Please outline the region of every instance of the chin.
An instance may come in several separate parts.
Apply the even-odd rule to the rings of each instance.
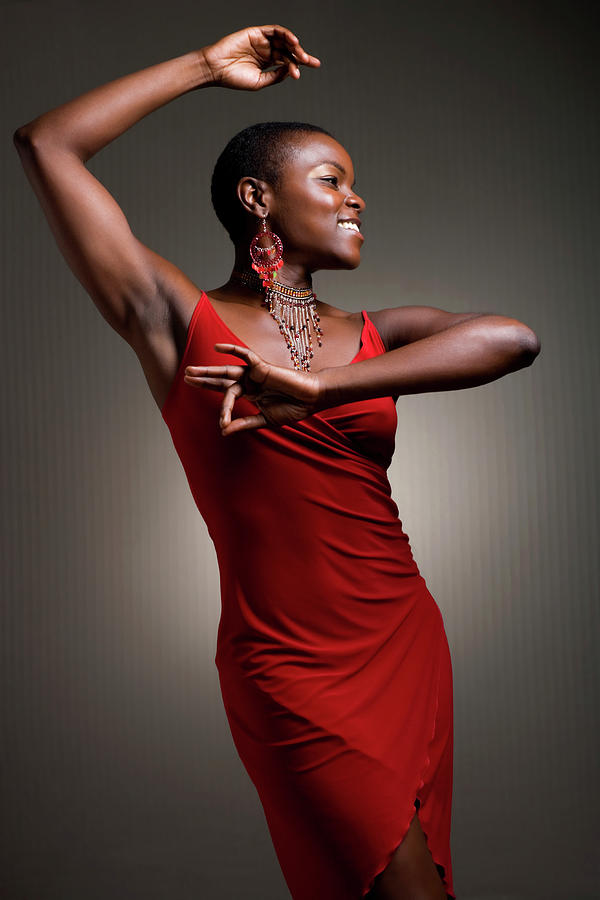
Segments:
[[[338,267],[340,268],[352,270],[355,269],[360,265],[361,261],[360,255],[357,256],[345,261],[346,263]]]

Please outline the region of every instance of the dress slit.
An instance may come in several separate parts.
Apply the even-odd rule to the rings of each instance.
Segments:
[[[420,802],[417,797],[414,803],[417,812],[412,813],[408,824],[405,829],[401,839],[396,842],[392,850],[387,852],[383,860],[378,863],[374,873],[371,877],[368,884],[363,890],[360,900],[370,900],[371,892],[374,888],[376,879],[383,873],[391,861],[396,852],[401,845],[413,821],[414,815],[418,815],[418,803],[420,806]],[[423,831],[424,838],[433,861],[444,887],[446,894],[447,900],[456,900],[455,895],[448,892],[448,886],[445,867],[436,861],[429,845],[429,839],[427,833]]]

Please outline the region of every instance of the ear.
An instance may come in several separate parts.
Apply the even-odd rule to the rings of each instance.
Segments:
[[[263,218],[269,211],[271,206],[272,196],[272,192],[270,186],[265,182],[249,176],[247,176],[239,180],[237,187],[237,194],[244,210],[255,216],[259,215]]]

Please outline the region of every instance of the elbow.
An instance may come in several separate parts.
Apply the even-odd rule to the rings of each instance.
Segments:
[[[18,150],[26,146],[30,141],[30,135],[28,131],[26,126],[22,126],[16,130],[13,134],[13,144]]]
[[[36,126],[29,123],[17,129],[13,134],[13,143],[19,153],[26,152],[38,151],[49,143],[47,130],[43,132]]]
[[[37,137],[34,136],[30,128],[26,125],[17,129],[13,134],[13,144],[20,156],[24,158],[32,154],[37,145]]]
[[[539,338],[533,330],[523,323],[515,319],[510,320],[504,319],[497,327],[496,334],[499,342],[499,346],[503,347],[508,354],[516,357],[523,366],[530,365],[541,351],[541,343]]]
[[[13,143],[17,146],[25,146],[34,143],[34,120],[21,126],[14,131],[13,136]]]
[[[525,365],[530,365],[540,353],[541,349],[541,342],[539,338],[533,330],[526,326],[522,325],[519,330],[518,339],[518,344],[520,352],[525,362]]]
[[[509,372],[531,365],[541,350],[541,343],[535,332],[523,323],[515,319],[510,319],[506,317],[498,317],[498,321],[481,326],[484,330],[478,333],[489,341],[494,348],[493,353],[497,363],[501,366],[507,366]]]

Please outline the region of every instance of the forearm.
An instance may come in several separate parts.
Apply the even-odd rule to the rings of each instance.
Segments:
[[[39,116],[19,129],[15,135],[21,140],[61,147],[78,155],[84,162],[145,116],[183,94],[211,84],[211,78],[201,50],[196,50],[121,77],[91,90]]]
[[[442,331],[370,359],[344,366],[328,368],[318,373],[321,386],[321,397],[316,411],[352,402],[377,397],[461,389],[484,384],[531,364],[539,350],[539,343],[534,331],[516,320],[494,315],[487,315],[454,325]]]

